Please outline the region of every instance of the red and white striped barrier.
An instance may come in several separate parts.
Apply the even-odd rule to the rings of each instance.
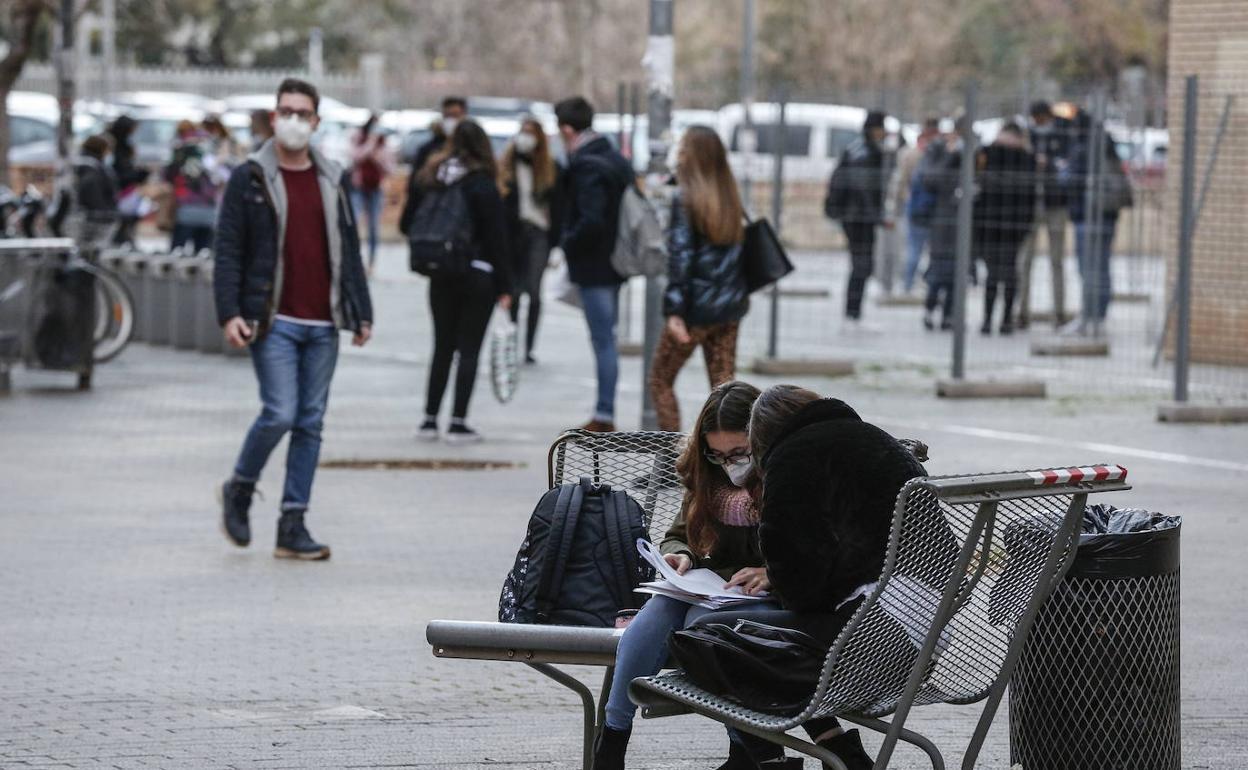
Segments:
[[[1084,481],[1122,481],[1126,479],[1128,470],[1119,465],[1111,466],[1099,465],[1089,467],[1058,469],[1027,472],[1036,485],[1050,485]]]

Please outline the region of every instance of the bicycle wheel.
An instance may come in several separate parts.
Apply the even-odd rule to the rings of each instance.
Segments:
[[[127,288],[111,270],[92,264],[87,267],[96,277],[96,317],[93,360],[97,363],[109,361],[122,352],[133,336],[135,319],[133,300]]]

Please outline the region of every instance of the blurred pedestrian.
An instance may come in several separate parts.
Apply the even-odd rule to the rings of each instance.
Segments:
[[[679,190],[672,202],[668,241],[669,265],[663,312],[667,320],[652,361],[649,382],[660,430],[680,431],[680,414],[674,386],[678,373],[697,347],[701,346],[711,389],[735,378],[736,349],[739,323],[750,307],[743,266],[744,210],[723,144],[714,130],[703,126],[691,126],[680,139],[675,170]]]
[[[624,280],[612,267],[610,259],[616,243],[620,203],[628,185],[637,183],[631,163],[615,150],[608,139],[592,130],[594,112],[591,104],[580,96],[562,100],[555,107],[558,128],[568,159],[565,190],[567,208],[559,246],[566,259],[570,280],[578,288],[596,361],[597,397],[592,418],[581,427],[589,431],[606,432],[615,431],[615,403],[618,379],[618,352],[616,336],[620,287]]]
[[[264,143],[273,137],[272,114],[269,110],[257,109],[250,113],[251,152],[256,152],[262,147]]]
[[[458,361],[451,419],[445,438],[450,444],[482,441],[482,435],[466,423],[475,383],[480,351],[495,304],[509,310],[513,285],[505,232],[506,224],[499,184],[498,168],[488,136],[477,122],[467,119],[458,121],[447,143],[413,176],[400,228],[410,236],[432,223],[449,231],[470,233],[473,257],[462,272],[433,275],[429,282],[429,303],[433,321],[434,343],[427,386],[425,416],[417,435],[424,440],[439,439],[438,418],[453,361]],[[446,222],[439,218],[454,215],[466,217],[464,221]]]
[[[440,103],[441,118],[432,125],[432,137],[418,147],[411,163],[412,173],[416,174],[427,165],[429,158],[442,149],[459,122],[468,116],[468,104],[466,98],[459,96],[445,96]]]
[[[930,228],[930,251],[928,267],[925,273],[927,291],[924,303],[923,325],[930,331],[936,327],[934,312],[939,304],[942,310],[938,328],[949,331],[953,325],[953,301],[957,246],[957,216],[960,182],[960,169],[963,146],[961,134],[964,119],[942,121],[941,137],[932,141],[921,163],[919,172],[922,186],[934,199]]]
[[[1011,120],[1003,126],[992,144],[981,151],[977,159],[979,169],[978,186],[974,209],[973,252],[987,264],[987,275],[984,294],[984,316],[981,328],[981,334],[990,334],[995,303],[999,286],[1003,297],[1002,319],[999,329],[1002,335],[1012,334],[1014,328],[1013,309],[1017,287],[1018,273],[1017,258],[1022,244],[1030,231],[1036,205],[1035,160],[1027,146],[1027,138],[1022,127]]]
[[[1035,156],[1038,193],[1033,227],[1022,250],[1018,290],[1020,294],[1017,328],[1026,329],[1030,324],[1030,296],[1031,278],[1041,230],[1046,232],[1054,324],[1058,328],[1068,320],[1065,307],[1065,276],[1064,265],[1066,254],[1067,201],[1066,190],[1059,180],[1070,149],[1071,123],[1055,115],[1051,105],[1045,101],[1037,101],[1030,106],[1030,143]]]
[[[218,195],[221,186],[212,171],[215,165],[211,146],[205,133],[188,119],[178,123],[171,163],[165,168],[165,179],[173,185],[174,223],[170,249],[176,252],[189,244],[196,253],[212,245]]]
[[[866,117],[861,134],[844,150],[830,180],[825,203],[825,213],[830,219],[839,220],[848,242],[851,266],[846,293],[845,315],[849,328],[858,328],[866,283],[874,269],[875,228],[885,223],[885,159],[881,144],[886,136],[886,113],[871,110]]]
[[[204,119],[202,124],[213,155],[222,169],[226,169],[223,178],[228,179],[229,171],[241,163],[245,158],[247,153],[244,147],[235,140],[231,132],[218,116],[210,115]]]
[[[504,203],[507,214],[515,281],[511,310],[512,321],[518,323],[521,296],[528,295],[525,344],[525,361],[529,364],[537,363],[533,354],[541,310],[542,279],[549,260],[552,233],[559,232],[559,218],[561,214],[560,170],[551,153],[548,140],[540,122],[529,115],[523,119],[520,130],[504,151],[501,168]]]
[[[1071,153],[1065,175],[1069,214],[1075,226],[1075,243],[1082,286],[1081,316],[1062,330],[1066,333],[1082,336],[1101,337],[1112,294],[1110,262],[1117,221],[1120,211],[1133,205],[1133,195],[1130,181],[1125,172],[1114,141],[1102,125],[1096,125],[1085,111],[1079,111],[1074,121]],[[1089,183],[1095,187],[1094,209],[1088,210],[1086,193]],[[1104,150],[1101,161],[1094,164],[1093,147],[1103,143]]]
[[[118,188],[118,208],[120,215],[113,242],[119,244],[133,242],[135,228],[146,206],[142,188],[149,175],[149,171],[138,166],[132,138],[138,124],[126,114],[115,119],[108,129],[112,142],[112,165],[114,177]]]
[[[369,231],[368,250],[368,269],[371,275],[375,265],[379,235],[379,223],[384,197],[383,187],[385,179],[392,170],[385,138],[377,129],[378,117],[374,112],[352,137],[352,182],[354,194],[353,202],[357,217],[366,219]]]
[[[907,242],[907,257],[903,275],[903,290],[907,295],[913,292],[919,265],[930,234],[930,223],[935,200],[932,195],[922,183],[921,174],[917,173],[925,152],[933,139],[939,136],[938,119],[933,117],[925,120],[913,146],[907,147],[900,152],[892,183],[892,209],[896,217],[905,217]]]
[[[112,141],[106,133],[87,137],[81,144],[79,153],[73,160],[75,221],[77,225],[76,231],[69,233],[79,244],[89,248],[101,246],[110,241],[118,219],[116,177],[107,157],[112,149]]]
[[[277,94],[275,138],[231,174],[223,201],[215,245],[214,292],[217,316],[229,344],[237,348],[249,347],[264,407],[246,436],[232,475],[218,490],[226,538],[239,547],[247,546],[251,538],[249,511],[255,486],[273,450],[286,434],[290,434],[275,557],[311,560],[328,559],[331,549],[312,538],[305,521],[320,450],[322,424],[338,353],[338,329],[353,331],[353,344],[362,346],[371,338],[372,310],[353,217],[346,202],[350,183],[344,171],[309,146],[318,122],[319,93],[312,84],[293,78],[282,81]]]

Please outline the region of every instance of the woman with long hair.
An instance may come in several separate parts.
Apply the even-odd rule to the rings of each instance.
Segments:
[[[352,141],[352,198],[357,217],[366,219],[368,226],[368,268],[370,272],[374,269],[378,246],[380,217],[383,201],[383,183],[390,170],[390,163],[384,135],[377,131],[377,116],[374,112],[354,135]]]
[[[749,302],[743,267],[744,211],[722,141],[712,129],[695,125],[686,131],[678,147],[675,174],[680,189],[672,204],[668,241],[669,255],[668,286],[664,299],[664,311],[667,321],[652,362],[649,384],[661,430],[680,430],[679,410],[673,387],[678,373],[696,348],[701,345],[711,387],[735,377],[736,346],[739,322],[748,310]]]
[[[438,416],[454,359],[458,358],[452,417],[445,437],[449,443],[479,442],[482,436],[465,422],[475,382],[480,351],[495,302],[505,309],[510,308],[511,272],[504,232],[505,221],[498,183],[498,169],[487,134],[476,122],[465,119],[458,124],[446,145],[413,174],[400,226],[409,236],[423,196],[446,193],[457,186],[464,199],[474,253],[467,270],[461,274],[432,276],[429,283],[429,298],[434,330],[434,347],[430,367],[426,400],[426,415],[417,435],[424,440],[439,439]]]
[[[730,585],[738,585],[751,595],[770,588],[757,539],[758,510],[746,486],[751,482],[752,468],[747,429],[751,408],[760,391],[747,383],[731,381],[716,386],[705,402],[676,467],[685,489],[681,511],[659,546],[667,562],[682,575],[692,568],[708,568],[718,573]],[[619,644],[612,687],[606,705],[606,722],[595,749],[594,770],[622,770],[636,708],[626,692],[633,678],[654,675],[668,662],[668,636],[710,611],[666,596],[651,596],[623,633]],[[772,762],[783,756],[782,748],[731,730],[730,755],[720,770],[755,770],[761,762]],[[760,599],[759,605],[777,607]]]
[[[528,295],[525,344],[525,361],[530,364],[536,363],[533,352],[541,309],[541,284],[551,247],[550,233],[559,231],[558,216],[559,169],[550,152],[548,140],[542,126],[535,118],[527,117],[522,120],[521,129],[507,146],[501,162],[501,175],[514,263],[515,286],[512,297],[511,319],[518,324],[521,295]]]

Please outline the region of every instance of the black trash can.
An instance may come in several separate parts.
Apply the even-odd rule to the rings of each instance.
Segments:
[[[1079,546],[1070,570],[1039,613],[1011,681],[1009,704],[1011,764],[1023,770],[1180,770],[1179,542],[1181,519],[1141,510],[1098,505],[1087,508]]]

